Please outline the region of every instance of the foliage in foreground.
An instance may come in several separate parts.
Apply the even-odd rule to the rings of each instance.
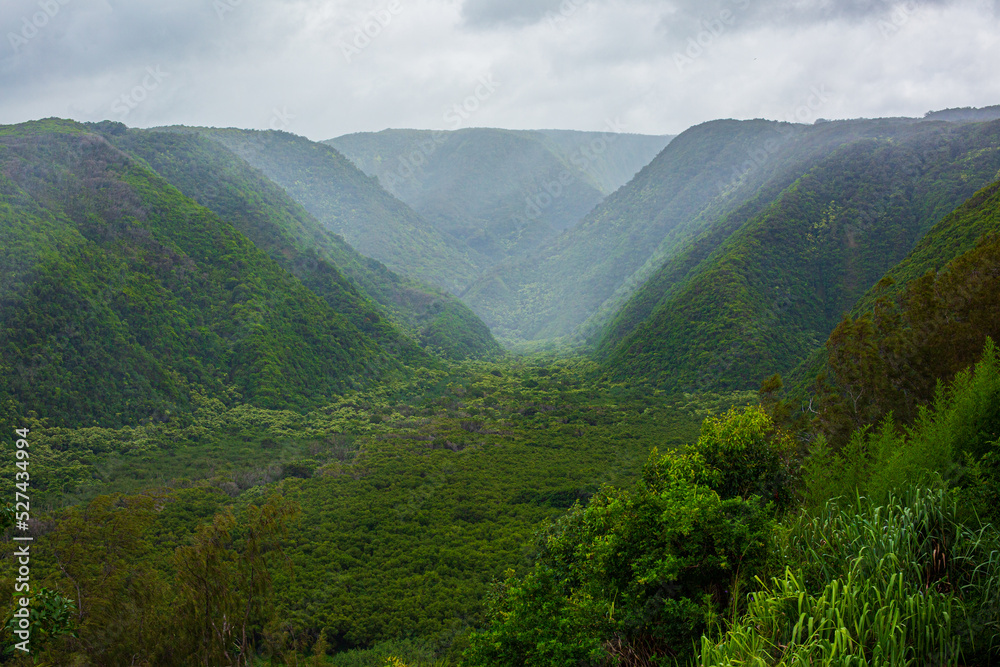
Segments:
[[[1000,643],[1000,606],[996,597],[1000,574],[1000,543],[993,528],[972,529],[962,523],[956,495],[943,490],[917,491],[879,503],[860,497],[849,503],[831,501],[818,516],[801,515],[785,530],[783,555],[788,565],[783,576],[774,578],[766,591],[751,596],[746,615],[722,635],[702,637],[699,665],[838,665],[985,664]]]
[[[959,372],[950,386],[939,386],[933,406],[921,408],[913,426],[901,431],[887,418],[879,429],[858,429],[845,448],[836,452],[820,437],[802,471],[805,509],[779,532],[786,572],[752,597],[745,616],[701,639],[699,665],[826,665],[995,664],[1000,646],[1000,608],[997,597],[1000,580],[1000,535],[996,529],[998,492],[997,457],[1000,440],[1000,365],[995,345],[989,339],[977,366]]]
[[[768,573],[776,505],[768,500],[787,500],[787,446],[762,409],[755,407],[706,421],[697,444],[679,455],[662,457],[654,450],[639,482],[632,489],[603,488],[585,509],[578,505],[546,532],[533,569],[522,579],[510,577],[499,587],[491,606],[489,629],[473,635],[468,664],[522,666],[597,664],[621,661],[630,665],[637,655],[685,656],[716,614],[741,608],[745,586]]]
[[[848,447],[836,452],[819,437],[802,471],[804,507],[775,524],[768,512],[792,506],[793,475],[790,439],[774,426],[765,407],[753,407],[706,420],[697,444],[683,452],[651,459],[636,487],[624,490],[602,489],[585,509],[577,507],[547,531],[533,569],[521,579],[511,577],[497,588],[486,630],[473,635],[467,665],[659,665],[692,659],[698,665],[826,665],[993,664],[1000,647],[1000,533],[985,519],[996,518],[998,433],[1000,429],[1000,364],[995,346],[988,340],[979,364],[958,374],[905,432],[887,421],[880,430],[859,429]]]
[[[857,492],[882,502],[895,490],[923,486],[955,485],[967,489],[967,499],[979,511],[998,519],[996,505],[990,502],[1000,478],[994,472],[1000,437],[1000,354],[992,340],[988,339],[980,360],[974,367],[959,372],[950,386],[939,385],[932,406],[920,408],[914,424],[908,428],[899,429],[889,416],[876,428],[863,428],[854,432],[849,442],[838,453],[821,438],[813,445],[811,456],[806,463],[803,478],[805,501],[813,507],[821,506],[828,498],[852,495]]]
[[[55,665],[249,665],[266,638],[264,634],[273,604],[272,572],[276,571],[287,524],[296,511],[295,505],[277,496],[247,506],[237,514],[225,509],[195,531],[190,543],[173,549],[172,557],[153,546],[165,537],[162,522],[159,531],[150,530],[179,498],[150,496],[100,496],[85,506],[68,509],[51,532],[32,547],[54,559],[33,559],[31,608],[41,613],[41,624],[33,630],[30,656],[11,649],[16,640],[9,622],[0,633],[3,654],[18,664],[30,664],[34,657]]]

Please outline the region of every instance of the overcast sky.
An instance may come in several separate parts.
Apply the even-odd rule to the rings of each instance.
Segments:
[[[921,115],[930,109],[1000,104],[1000,13],[997,0],[835,0],[0,0],[0,125],[51,116],[90,120],[114,119],[132,126],[183,124],[283,129],[319,140],[351,132],[398,127],[454,129],[458,127],[555,128],[670,134],[715,118],[797,119]]]

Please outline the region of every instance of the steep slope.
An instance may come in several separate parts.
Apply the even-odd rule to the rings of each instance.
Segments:
[[[331,147],[286,132],[227,129],[174,127],[160,129],[179,132],[195,132],[224,146],[262,172],[281,187],[329,230],[341,236],[360,253],[378,260],[395,272],[425,281],[456,294],[464,290],[478,273],[474,252],[458,240],[440,232],[407,206],[393,197]]]
[[[982,237],[1000,232],[1000,182],[994,182],[985,187],[930,229],[908,255],[884,275],[892,284],[877,289],[873,287],[859,300],[852,311],[856,315],[870,311],[877,298],[888,293],[898,293],[907,284],[929,272],[937,272],[961,255],[975,248]]]
[[[973,252],[985,239],[1000,234],[1000,180],[985,187],[931,228],[904,259],[893,267],[853,305],[850,315],[855,319],[871,316],[879,299],[897,300],[903,296],[907,289],[925,276],[940,272],[960,257]],[[818,375],[825,371],[827,376],[833,376],[828,363],[828,349],[831,345],[829,338],[825,347],[815,350],[785,378],[800,394],[809,391]],[[927,374],[928,378],[944,377],[944,371]]]
[[[483,256],[487,264],[526,254],[557,233],[575,224],[609,193],[624,184],[668,143],[670,137],[563,131],[520,131],[480,128],[451,131],[392,130],[347,135],[324,142],[338,149],[368,174],[377,176],[383,186],[443,231],[462,240]]]
[[[191,408],[197,394],[244,401],[265,407],[303,409],[347,388],[386,376],[399,362],[226,222],[185,196],[155,172],[75,122],[50,120],[0,129],[0,272],[5,277],[0,286],[0,349],[4,365],[0,395],[7,394],[21,407],[61,425],[126,424],[145,419],[167,419]]]
[[[866,303],[878,298],[874,305],[858,304],[856,317],[845,317],[830,335],[815,364],[822,372],[802,379],[803,388],[810,393],[815,422],[836,446],[845,442],[853,429],[890,419],[902,426],[920,422],[920,409],[940,398],[938,382],[949,382],[980,359],[988,339],[1000,340],[1000,211],[1000,180],[980,191],[931,230],[909,256],[887,275],[906,282],[881,281],[867,296]],[[975,411],[975,416],[955,425],[957,439],[965,443],[996,443],[1000,430],[1000,400]],[[924,274],[908,270],[921,265],[932,267]]]
[[[183,192],[227,220],[337,311],[348,316],[357,327],[372,336],[384,349],[412,363],[428,363],[428,358],[419,352],[414,342],[454,359],[490,357],[502,351],[484,324],[457,298],[441,290],[396,274],[377,261],[360,255],[340,237],[325,228],[287,193],[229,150],[204,137],[192,134],[129,130],[118,124],[109,128],[108,135],[117,146],[141,158]],[[376,303],[357,298],[359,293]]]
[[[585,338],[598,330],[632,293],[665,263],[687,249],[689,244],[718,220],[742,207],[742,221],[758,211],[820,158],[847,141],[911,124],[916,121],[871,121],[810,126],[764,121],[723,120],[702,124],[681,134],[628,184],[606,199],[578,225],[545,245],[525,261],[510,263],[485,274],[463,297],[500,337],[529,340],[566,336],[577,332]]]
[[[786,372],[815,350],[841,317],[888,269],[905,256],[929,228],[1000,172],[1000,122],[974,125],[914,123],[883,138],[858,140],[841,148],[812,168],[748,222],[740,226],[703,260],[688,266],[686,275],[670,264],[641,289],[607,329],[599,347],[611,378],[646,377],[667,388],[751,388],[773,372]]]

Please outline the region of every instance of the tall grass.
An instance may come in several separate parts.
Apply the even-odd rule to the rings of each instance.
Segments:
[[[937,665],[986,664],[996,657],[1000,636],[1000,608],[997,603],[1000,548],[996,530],[990,525],[974,531],[961,525],[954,496],[942,490],[923,490],[892,497],[883,505],[858,496],[850,503],[829,502],[818,516],[803,514],[789,526],[783,537],[783,554],[789,567],[763,591],[751,597],[746,615],[721,635],[702,637],[698,665],[900,665]]]

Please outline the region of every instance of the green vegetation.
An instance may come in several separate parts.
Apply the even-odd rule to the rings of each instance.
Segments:
[[[833,331],[825,346],[826,363],[816,385],[816,413],[826,433],[841,442],[853,428],[889,419],[897,424],[913,422],[921,408],[937,398],[937,380],[949,381],[974,362],[988,339],[1000,340],[1000,324],[995,315],[1000,307],[1000,239],[996,235],[996,193],[984,199],[981,195],[995,191],[994,185],[973,199],[974,210],[964,206],[945,223],[978,219],[981,232],[994,232],[944,266],[940,274],[931,271],[897,288],[889,274],[873,291],[877,298],[873,311],[854,318],[846,316]],[[921,246],[914,254],[924,254],[926,246]],[[904,262],[904,269],[916,262]]]
[[[982,358],[975,367],[962,370],[948,387],[940,387],[933,403],[921,409],[912,424],[904,428],[897,427],[889,416],[879,425],[870,424],[854,431],[850,440],[842,448],[834,449],[822,437],[813,448],[811,461],[804,474],[804,494],[816,504],[820,499],[848,494],[855,490],[877,501],[883,500],[893,490],[915,485],[968,484],[987,476],[996,456],[995,448],[1000,440],[1000,362],[992,339],[988,339]],[[987,516],[997,514],[997,507],[984,506],[976,508]],[[995,484],[996,480],[988,480],[984,483]]]
[[[535,340],[569,335],[630,280],[642,282],[643,277],[632,278],[654,255],[664,262],[679,235],[686,234],[688,228],[701,226],[698,216],[719,194],[718,182],[728,179],[734,166],[746,159],[746,148],[762,148],[765,141],[778,136],[772,123],[718,121],[691,129],[676,138],[626,186],[613,193],[573,228],[545,244],[527,259],[500,267],[480,278],[464,297],[501,340]]]
[[[884,278],[889,278],[868,291],[859,301],[854,310],[855,314],[871,311],[877,299],[889,291],[896,292],[912,281],[923,276],[927,273],[941,271],[951,261],[974,248],[984,236],[995,234],[1000,230],[1000,180],[986,186],[929,230],[908,255],[885,274]]]
[[[91,528],[84,532],[73,523],[76,509],[58,510],[43,518],[92,546],[94,560],[113,543],[123,584],[86,603],[96,614],[80,620],[80,638],[63,638],[51,655],[101,654],[116,642],[158,664],[175,664],[156,646],[177,629],[168,612],[191,585],[178,579],[174,555],[224,529],[238,536],[241,512],[274,493],[300,508],[281,544],[283,556],[272,564],[271,613],[253,623],[255,650],[273,657],[307,654],[320,639],[343,660],[377,655],[458,657],[467,645],[467,632],[480,623],[493,578],[524,567],[539,523],[594,495],[604,483],[619,485],[636,478],[651,448],[679,446],[696,438],[699,420],[750,396],[673,396],[592,385],[593,364],[577,359],[540,365],[471,363],[444,370],[414,370],[413,379],[346,396],[306,415],[201,400],[190,424],[153,423],[133,428],[50,428],[30,419],[33,492],[37,506],[87,508]],[[81,599],[52,557],[49,540],[65,539],[47,529],[38,534],[36,579],[72,600]],[[127,639],[128,629],[108,640],[102,628],[120,595],[135,600],[124,613],[148,629],[141,643]],[[135,520],[136,542],[110,543],[112,529]],[[226,590],[245,590],[235,570]],[[13,479],[4,477],[0,494],[13,495]],[[230,509],[238,525],[229,529]],[[13,562],[5,552],[0,563]]]
[[[739,389],[755,386],[775,371],[786,373],[817,349],[836,323],[880,277],[907,254],[929,228],[1000,173],[1000,123],[954,127],[916,126],[907,137],[858,140],[833,152],[781,193],[774,201],[735,230],[699,262],[685,262],[686,275],[669,262],[660,270],[665,276],[652,278],[617,315],[597,347],[610,377],[616,380],[643,377],[666,389],[693,388]],[[988,208],[958,215],[979,217],[978,228],[988,227]],[[940,258],[963,244],[956,241],[934,246]],[[948,160],[925,159],[947,148]],[[727,219],[722,227],[736,227]]]
[[[924,118],[928,120],[943,120],[951,122],[980,122],[1000,119],[1000,105],[994,105],[980,108],[967,107],[946,109],[937,111],[932,111],[925,114]]]
[[[598,664],[609,660],[630,662],[639,656],[684,656],[690,652],[691,640],[706,630],[706,621],[721,610],[740,608],[749,582],[768,567],[774,505],[766,505],[772,493],[786,504],[789,498],[787,462],[782,460],[783,446],[769,442],[768,433],[774,428],[760,408],[730,413],[721,421],[707,419],[700,439],[689,451],[660,458],[655,449],[634,490],[602,489],[585,508],[576,505],[545,533],[533,568],[522,580],[508,578],[490,605],[492,624],[487,631],[473,636],[468,659],[471,665],[527,665]]]
[[[46,134],[0,139],[0,227],[4,240],[0,261],[5,278],[0,288],[4,324],[0,337],[4,373],[0,383],[0,395],[8,396],[26,417],[31,410],[61,425],[120,425],[186,413],[196,393],[268,407],[307,408],[325,396],[401,371],[400,361],[388,355],[374,340],[290,275],[233,227],[183,195],[147,167],[119,152],[97,134]]]
[[[991,340],[975,368],[963,371],[904,435],[888,424],[876,433],[862,427],[843,450],[832,452],[822,435],[814,439],[801,474],[802,508],[795,510],[790,497],[797,484],[789,438],[762,407],[750,408],[706,421],[698,442],[690,449],[661,458],[654,454],[635,487],[624,489],[602,488],[585,509],[577,506],[546,532],[532,571],[501,583],[490,604],[488,628],[473,635],[466,665],[535,665],[672,664],[673,659],[702,665],[883,664],[992,664],[1000,655],[1000,604],[995,597],[1000,580],[1000,533],[997,529],[997,456],[1000,445],[1000,361]]]
[[[0,468],[0,497],[30,494],[30,511],[0,502],[0,531],[31,538],[32,656],[18,650],[20,596],[0,599],[0,663],[15,665],[337,665],[344,667],[755,665],[990,665],[1000,661],[1000,376],[996,184],[947,213],[997,172],[996,125],[872,120],[790,128],[786,157],[741,173],[710,198],[698,174],[716,173],[774,129],[773,124],[724,122],[673,142],[671,209],[678,215],[671,257],[614,322],[599,359],[561,351],[502,357],[468,309],[361,256],[236,155],[207,137],[218,133],[289,157],[310,143],[274,133],[133,131],[111,122],[87,126],[52,120],[0,131],[0,442]],[[826,337],[825,367],[810,393],[785,389],[778,371],[803,363]],[[20,542],[0,542],[0,587],[16,590]],[[720,161],[696,166],[701,132],[718,142]],[[655,195],[660,160],[635,179]],[[709,390],[745,387],[763,376],[758,392]]]
[[[327,230],[285,192],[224,147],[198,135],[132,130],[109,135],[117,146],[141,158],[184,193],[227,221],[329,304],[332,309],[349,317],[355,326],[372,336],[382,348],[409,362],[429,363],[412,349],[414,342],[452,359],[491,357],[502,351],[484,324],[458,299],[437,288],[395,274],[375,260],[360,255],[339,236]],[[379,308],[358,297],[359,293],[378,304]],[[411,340],[400,337],[399,327]],[[396,326],[387,326],[386,317]]]
[[[747,664],[786,665],[888,665],[934,664],[945,665],[992,664],[1000,639],[996,595],[1000,572],[996,529],[978,531],[963,523],[956,498],[944,492],[914,490],[878,503],[857,496],[854,501],[830,501],[818,516],[801,515],[780,532],[785,573],[773,579],[766,589],[751,596],[746,614],[723,634],[701,637],[698,664],[703,666]]]
[[[478,262],[483,268],[528,254],[562,230],[572,227],[606,196],[627,182],[668,144],[670,137],[571,131],[518,131],[482,128],[471,128],[453,131],[388,130],[347,135],[325,142],[343,153],[365,173],[377,177],[382,185],[440,230],[464,242],[478,254]]]
[[[438,230],[407,206],[379,187],[377,180],[367,176],[331,147],[284,132],[177,127],[164,130],[199,134],[227,148],[287,191],[289,195],[330,231],[341,236],[360,253],[378,260],[397,273],[429,283],[454,294],[460,294],[474,279],[478,272],[475,255],[464,243]]]
[[[759,233],[760,220],[800,181],[816,176],[851,179],[856,170],[869,172],[883,185],[868,192],[883,203],[849,205],[834,188],[826,202],[803,202],[794,210],[782,209],[784,217],[810,224],[826,214],[826,204],[837,204],[838,232],[882,229],[896,253],[879,260],[879,275],[906,254],[926,230],[977,190],[997,178],[995,123],[960,125],[904,119],[843,121],[808,126],[762,121],[715,121],[691,128],[676,138],[633,180],[603,201],[583,220],[520,262],[510,262],[484,274],[463,297],[505,343],[559,339],[575,343],[599,344],[601,357],[609,354],[662,304],[675,298],[720,260],[728,239],[741,232],[742,242]],[[896,151],[869,155],[854,144],[873,140]],[[878,173],[879,159],[895,157],[897,174]],[[838,307],[849,308],[860,294],[852,291]],[[857,289],[865,290],[871,285],[859,275]],[[832,175],[838,161],[849,173]],[[773,284],[762,297],[773,301]],[[909,185],[906,174],[923,182]],[[716,294],[725,287],[703,286]],[[686,362],[699,363],[696,352]],[[855,162],[846,165],[845,156],[854,156]],[[808,300],[811,294],[791,295]]]

